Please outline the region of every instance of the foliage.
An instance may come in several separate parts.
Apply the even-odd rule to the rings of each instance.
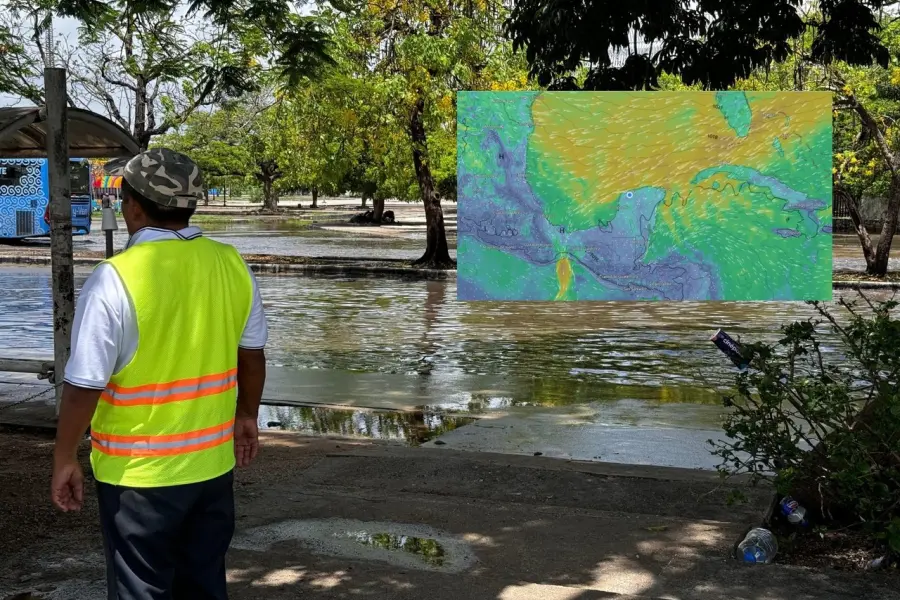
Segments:
[[[402,163],[385,164],[390,174],[386,180],[401,198],[419,197],[425,204],[427,234],[426,251],[419,263],[441,268],[451,263],[444,228],[440,196],[455,198],[456,141],[455,93],[462,89],[519,89],[527,84],[524,66],[498,34],[505,9],[486,0],[474,0],[458,3],[441,0],[389,0],[382,2],[353,0],[340,3],[338,11],[347,25],[348,34],[357,48],[363,67],[359,71],[380,103],[382,126],[394,134],[387,138],[391,158],[406,155]],[[405,185],[410,167],[415,176],[415,186]],[[370,157],[377,158],[379,154],[370,146]]]
[[[85,36],[94,36],[121,21],[123,16],[137,21],[158,15],[178,13],[182,19],[196,18],[212,27],[240,38],[244,46],[254,46],[255,56],[265,58],[264,62],[288,82],[296,84],[330,60],[327,51],[327,37],[314,18],[298,14],[294,2],[287,0],[191,0],[185,3],[180,0],[124,0],[114,3],[103,0],[7,0],[7,4],[39,15],[43,24],[48,24],[50,16],[72,17],[80,21]]]
[[[596,90],[651,89],[658,87],[661,73],[678,74],[687,85],[698,83],[709,89],[726,89],[755,70],[786,59],[791,53],[791,40],[801,35],[809,22],[815,25],[809,51],[811,61],[825,64],[840,60],[853,64],[887,64],[890,55],[877,36],[879,10],[890,2],[879,0],[819,0],[816,12],[805,19],[798,10],[801,0],[756,0],[752,2],[716,2],[685,0],[614,2],[589,1],[578,3],[560,3],[553,0],[524,0],[515,4],[506,26],[517,48],[525,51],[532,75],[542,85],[557,89],[592,89]],[[610,52],[611,48],[625,58],[621,65],[614,64]],[[576,72],[585,64],[587,72],[582,82],[576,78]]]
[[[155,143],[183,152],[196,161],[206,175],[208,186],[225,185],[251,186],[251,197],[256,197],[252,190],[261,184],[264,189],[264,200],[270,210],[276,207],[275,183],[282,175],[277,165],[277,159],[283,148],[288,134],[282,125],[284,110],[282,102],[273,100],[266,94],[211,111],[195,112],[179,132],[159,137]]]
[[[0,91],[23,98],[34,104],[43,103],[43,85],[36,77],[43,66],[43,49],[39,41],[29,36],[29,27],[13,9],[0,16]],[[35,15],[31,17],[33,24],[39,22],[39,17]],[[32,32],[35,25],[31,25]]]
[[[219,106],[259,89],[261,83],[275,77],[294,85],[331,62],[327,52],[327,36],[314,17],[295,15],[288,4],[268,3],[264,16],[258,3],[236,0],[226,12],[220,3],[212,20],[175,2],[124,1],[111,4],[80,1],[69,5],[52,0],[42,0],[36,3],[11,0],[0,33],[0,43],[6,34],[30,41],[28,46],[11,46],[5,55],[0,52],[0,66],[7,66],[8,76],[0,79],[0,91],[20,95],[34,102],[41,102],[40,81],[43,55],[50,53],[69,71],[71,103],[92,109],[102,105],[111,119],[133,134],[141,147],[147,147],[153,137],[181,126],[200,107]],[[64,13],[71,8],[82,19],[77,48],[43,48],[41,41],[54,13]],[[192,6],[199,10],[203,5],[195,2]],[[24,21],[28,26],[14,25]]]
[[[759,343],[746,345],[745,354],[751,358],[750,369],[738,375],[736,394],[725,398],[725,405],[732,409],[723,428],[732,441],[715,443],[714,453],[724,459],[720,469],[727,474],[749,473],[753,479],[773,479],[780,492],[797,495],[833,523],[867,523],[874,535],[890,535],[890,544],[897,550],[900,538],[890,524],[900,517],[900,341],[900,323],[891,312],[899,305],[895,301],[873,303],[860,293],[861,301],[840,300],[840,315],[820,303],[812,303],[819,317],[783,326],[783,337],[774,345]],[[825,329],[833,331],[839,341],[836,349],[821,337]]]

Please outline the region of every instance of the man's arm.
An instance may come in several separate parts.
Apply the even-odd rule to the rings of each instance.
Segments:
[[[238,388],[237,411],[238,416],[257,418],[259,406],[262,398],[266,375],[266,362],[264,350],[260,349],[254,350],[238,348],[238,361],[237,382]]]
[[[57,427],[56,441],[54,451],[54,462],[74,460],[79,446],[89,426],[100,397],[103,390],[80,388],[65,382],[63,390]]]
[[[265,352],[261,349],[254,350],[238,348],[238,369],[237,373],[238,395],[234,429],[235,451],[235,456],[238,468],[246,466],[256,457],[258,451],[258,411],[264,388],[266,373]]]
[[[53,476],[51,484],[52,499],[55,505],[65,512],[80,509],[83,501],[83,477],[77,457],[78,448],[90,424],[102,390],[80,388],[65,382],[60,407],[53,461]]]
[[[89,425],[100,397],[115,367],[123,339],[125,314],[122,309],[127,303],[127,297],[116,272],[110,265],[100,265],[85,283],[78,299],[72,333],[71,355],[65,369],[64,384],[54,451],[51,497],[54,504],[63,511],[78,510],[81,506],[83,490],[83,477],[77,457],[78,447]]]

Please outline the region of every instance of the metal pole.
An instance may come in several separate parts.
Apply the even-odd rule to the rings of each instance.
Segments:
[[[113,244],[113,231],[118,230],[115,213],[111,205],[110,195],[106,194],[103,198],[102,203],[102,223],[101,227],[105,234],[106,250],[106,258],[112,257],[114,253]]]
[[[53,296],[54,350],[54,384],[62,384],[65,366],[69,356],[71,340],[71,328],[74,317],[74,281],[69,162],[69,151],[67,111],[66,70],[61,68],[46,68],[44,72],[46,113],[47,151],[50,198],[51,244],[51,261]],[[56,387],[56,411],[58,415],[62,392],[62,385]]]

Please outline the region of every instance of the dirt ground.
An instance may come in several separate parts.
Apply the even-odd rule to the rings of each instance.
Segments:
[[[95,483],[90,475],[89,456],[90,443],[85,440],[79,453],[86,479],[85,505],[80,512],[64,514],[55,509],[50,502],[49,489],[52,464],[53,434],[0,427],[0,520],[0,565],[5,566],[0,573],[0,584],[23,583],[39,577],[30,567],[36,553],[69,556],[83,555],[86,547],[96,551],[103,547],[97,517],[96,495],[91,488]],[[284,469],[288,461],[293,471],[303,470],[327,453],[354,445],[343,441],[298,439],[274,433],[264,433],[260,435],[265,448],[265,460],[260,460],[237,473],[236,490],[249,489]],[[303,452],[295,452],[299,445],[306,446]]]
[[[251,467],[236,472],[237,537],[243,540],[229,551],[229,586],[233,600],[343,600],[354,598],[421,600],[562,600],[682,598],[696,600],[769,600],[780,597],[795,600],[900,600],[896,577],[822,569],[808,570],[784,564],[749,567],[729,558],[733,545],[752,524],[761,522],[772,493],[748,488],[749,504],[728,506],[731,484],[724,484],[713,474],[684,470],[406,447],[393,444],[306,437],[286,432],[263,433],[261,454]],[[85,508],[78,514],[60,514],[53,509],[48,498],[53,436],[0,428],[0,597],[4,600],[94,600],[104,597],[103,558],[93,490],[87,489]],[[358,527],[379,535],[392,530],[433,538],[450,550],[458,543],[473,561],[455,571],[437,571],[412,556],[366,546],[334,551],[335,536],[357,535]],[[309,527],[328,530],[310,544]],[[87,444],[82,453],[87,468]]]

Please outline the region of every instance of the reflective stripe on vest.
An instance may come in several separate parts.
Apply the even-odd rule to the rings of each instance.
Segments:
[[[228,441],[233,437],[234,419],[220,425],[182,434],[149,436],[107,435],[95,431],[91,431],[92,447],[102,453],[113,456],[147,457],[179,455],[214,447]]]
[[[233,369],[224,373],[209,375],[202,377],[181,380],[163,384],[153,384],[131,387],[109,384],[100,399],[116,406],[132,406],[148,404],[160,404],[171,402],[197,399],[230,390],[236,386],[237,369]]]

